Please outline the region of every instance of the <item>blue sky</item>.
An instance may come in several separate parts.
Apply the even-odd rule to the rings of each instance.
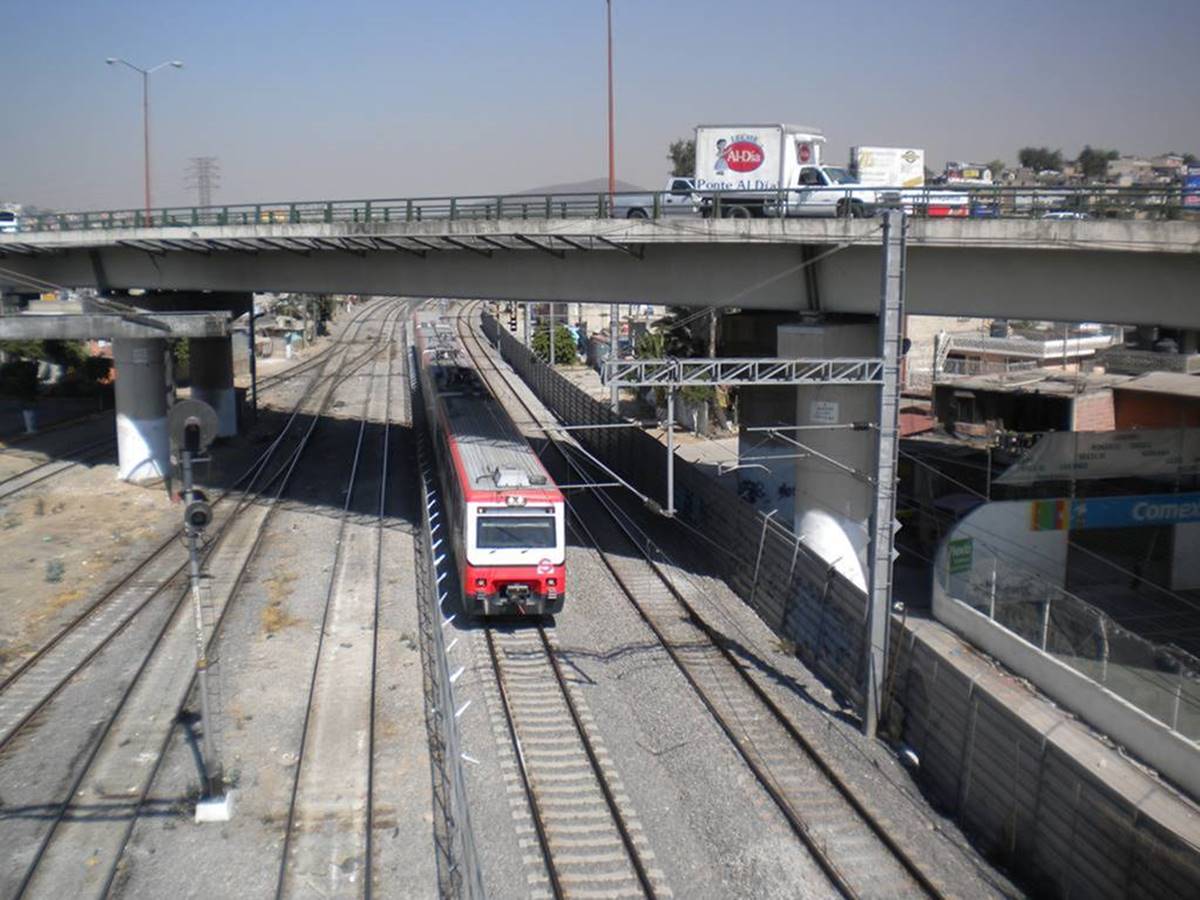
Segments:
[[[64,208],[137,206],[141,197],[141,82],[131,70],[104,65],[105,56],[123,56],[146,67],[176,57],[187,67],[156,73],[152,83],[155,203],[190,203],[183,175],[189,156],[217,155],[224,177],[215,199],[225,202],[506,192],[606,173],[603,0],[255,2],[125,2],[0,0],[7,86],[0,94],[0,198]],[[950,159],[1014,161],[1019,146],[1048,145],[1072,156],[1086,143],[1137,153],[1200,151],[1200,53],[1200,1],[1146,0],[1136,5],[1080,0],[971,4],[925,0],[845,3],[614,0],[618,178],[654,185],[666,175],[665,146],[699,122],[788,121],[823,127],[830,160],[841,161],[852,144],[919,146],[935,167]]]

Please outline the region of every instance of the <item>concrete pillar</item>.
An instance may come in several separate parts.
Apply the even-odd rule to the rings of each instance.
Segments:
[[[218,418],[217,437],[229,437],[237,434],[237,406],[235,393],[232,354],[232,343],[230,337],[212,338],[189,338],[189,363],[192,398],[205,402],[214,409]]]
[[[170,472],[165,367],[166,340],[157,338],[147,339],[126,338],[113,340],[113,356],[116,375],[115,392],[119,477],[127,481],[146,481],[166,476]]]
[[[866,588],[867,552],[873,491],[869,478],[874,475],[875,431],[853,431],[844,427],[856,422],[873,422],[877,418],[878,388],[847,385],[802,386],[795,389],[795,424],[803,429],[793,432],[795,439],[814,452],[792,447],[801,457],[795,461],[794,529],[808,545],[859,587]],[[778,331],[778,356],[790,358],[823,357],[877,357],[879,329],[877,322],[824,322],[781,326]]]

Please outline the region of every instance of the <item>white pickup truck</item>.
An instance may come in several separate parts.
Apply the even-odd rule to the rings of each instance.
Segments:
[[[614,216],[634,219],[641,218],[654,218],[660,216],[695,215],[700,212],[701,197],[695,193],[694,180],[690,177],[672,176],[667,179],[665,190],[657,193],[631,194],[619,194],[614,196],[613,205]]]

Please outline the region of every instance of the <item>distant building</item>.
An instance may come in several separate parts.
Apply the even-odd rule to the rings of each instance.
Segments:
[[[1001,433],[1036,433],[1056,431],[1107,431],[1116,428],[1113,389],[1132,380],[1129,376],[1088,373],[1066,373],[1047,370],[1036,370],[1024,373],[1004,375],[981,375],[936,383],[934,387],[933,410],[935,417],[948,434],[959,438],[991,441]]]
[[[1186,168],[1183,155],[1174,154],[1162,154],[1151,159],[1150,163],[1156,175],[1174,180],[1182,178]]]
[[[1110,161],[1108,165],[1108,180],[1120,186],[1152,185],[1159,181],[1159,177],[1156,173],[1154,163],[1149,159],[1133,156],[1121,156],[1116,160]]]
[[[1149,429],[1200,428],[1200,376],[1166,372],[1150,372],[1113,387],[1115,428],[1119,430],[1136,429]]]

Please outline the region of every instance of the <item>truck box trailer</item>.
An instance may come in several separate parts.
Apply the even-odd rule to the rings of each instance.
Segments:
[[[913,188],[924,186],[925,154],[923,149],[907,148],[859,146],[850,148],[850,172],[861,184],[886,187]]]
[[[857,185],[844,168],[821,165],[822,148],[826,140],[820,129],[782,124],[751,125],[701,125],[696,128],[695,190],[699,196],[701,215],[725,217],[848,216],[872,215],[879,198],[872,188]]]
[[[800,166],[819,165],[825,137],[820,129],[782,124],[752,125],[698,125],[695,132],[696,190],[709,192],[758,191],[775,191],[796,185]]]

